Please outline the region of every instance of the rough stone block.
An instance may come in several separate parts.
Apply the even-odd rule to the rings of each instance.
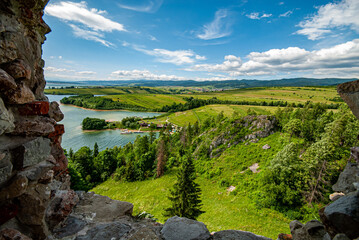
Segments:
[[[50,103],[47,101],[34,101],[36,102],[27,103],[18,107],[18,112],[22,115],[28,116],[33,115],[44,115],[48,114],[50,106]]]
[[[0,231],[0,239],[9,240],[33,240],[25,235],[24,235],[20,232],[14,229],[4,229]]]
[[[50,103],[50,109],[48,115],[49,113],[49,116],[58,122],[62,120],[63,120],[64,116],[65,115],[61,112],[58,102],[54,101]]]
[[[3,69],[16,80],[29,80],[31,77],[31,70],[30,66],[23,60],[21,59],[17,59],[9,63],[3,64],[1,66],[2,70]]]
[[[355,190],[353,183],[356,182],[356,175],[358,175],[359,173],[359,168],[357,163],[354,163],[348,162],[343,172],[340,173],[337,183],[335,183],[332,187],[333,191],[338,192],[342,192],[346,194]]]
[[[13,162],[16,169],[19,170],[25,167],[27,167],[35,165],[43,161],[47,160],[51,152],[50,139],[40,137],[33,140],[23,144],[16,148],[12,150]]]
[[[130,226],[120,222],[114,222],[110,223],[101,223],[96,225],[88,230],[85,235],[77,236],[76,240],[107,240],[120,239],[131,230]]]
[[[42,226],[43,229],[47,229],[47,226],[44,225],[44,221],[47,207],[49,203],[50,197],[51,192],[48,186],[43,184],[37,184],[30,187],[28,191],[24,194],[23,194],[18,198],[19,202],[19,212],[17,216],[21,223],[28,225],[32,225]]]
[[[11,90],[15,90],[17,86],[13,77],[12,77],[6,72],[2,69],[0,69],[0,89],[2,89],[2,93],[4,91]]]
[[[29,167],[20,172],[19,175],[26,177],[28,180],[33,181],[37,181],[41,178],[45,176],[45,174],[53,168],[54,164],[51,163],[47,161],[43,161],[35,165]]]
[[[7,182],[7,181],[12,174],[13,164],[12,166],[10,154],[9,154],[5,152],[0,152],[0,187]]]
[[[221,231],[214,233],[213,238],[213,240],[226,240],[231,239],[250,240],[270,240],[272,239],[268,238],[251,233],[252,232],[233,230],[223,230],[225,231]]]
[[[17,119],[15,123],[15,129],[10,133],[13,135],[37,136],[47,136],[51,133],[55,131],[54,126],[57,123],[52,119],[47,117],[39,116],[40,117],[30,118],[25,118]]]
[[[54,228],[60,223],[70,214],[74,206],[78,203],[79,199],[77,195],[73,190],[64,191],[58,190],[60,191],[56,191],[47,210],[46,216],[46,220],[49,225],[50,229]]]
[[[206,240],[210,238],[211,237],[209,232],[204,223],[193,220],[187,218],[183,218],[176,216],[174,216],[167,220],[162,229],[161,232],[162,235],[165,240],[181,240],[185,239],[202,240]]]
[[[350,108],[358,120],[359,118],[359,80],[355,80],[357,81],[353,81],[340,84],[337,86],[337,90],[340,96],[347,104]]]
[[[54,127],[55,131],[49,134],[48,137],[55,143],[60,143],[60,137],[65,133],[65,129],[63,124],[56,124]]]
[[[18,206],[14,204],[8,204],[0,207],[0,225],[1,225],[13,218],[18,214]]]
[[[121,201],[113,200],[106,196],[103,196],[92,193],[84,193],[79,195],[80,199],[79,203],[76,206],[73,210],[73,216],[85,217],[87,220],[92,221],[104,222],[113,221],[125,215],[131,215],[133,211],[133,204],[126,202]]]
[[[35,101],[35,97],[33,93],[28,86],[21,84],[19,84],[15,90],[13,90],[6,92],[5,97],[6,102],[10,103],[11,104],[23,104]]]
[[[18,175],[12,179],[10,184],[6,187],[1,189],[0,192],[0,202],[2,201],[6,201],[6,200],[15,198],[25,193],[28,186],[28,179],[24,176]]]
[[[0,97],[0,135],[4,134],[2,133],[7,133],[12,131],[14,128],[15,127],[14,122],[14,117],[10,110],[9,112],[4,104],[3,100]]]
[[[336,201],[326,207],[324,210],[325,221],[323,221],[327,228],[331,228],[333,233],[343,233],[351,239],[359,238],[359,192],[355,192],[350,194],[349,194],[340,198]],[[323,218],[321,215],[321,219]]]

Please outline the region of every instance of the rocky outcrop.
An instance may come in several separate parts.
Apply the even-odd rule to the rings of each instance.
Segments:
[[[348,162],[343,172],[340,173],[338,180],[332,187],[333,191],[338,192],[342,192],[345,194],[347,194],[356,190],[354,186],[354,183],[359,181],[359,168],[357,163]]]
[[[337,90],[340,96],[347,104],[350,108],[358,120],[359,118],[359,80],[356,81],[348,82],[340,84],[337,86]]]
[[[165,240],[180,240],[185,239],[202,240],[206,240],[210,238],[210,234],[208,230],[204,224],[190,219],[178,217],[176,216],[167,220],[163,227],[161,231],[162,235]]]
[[[12,0],[4,0],[0,4],[0,144],[0,239],[44,239],[50,234],[51,230],[67,217],[78,200],[77,196],[70,188],[69,176],[66,171],[67,167],[67,161],[61,146],[61,136],[64,132],[56,121],[62,120],[63,116],[56,103],[49,103],[43,92],[46,83],[43,74],[44,62],[41,58],[42,53],[41,46],[45,39],[45,34],[51,30],[42,20],[43,10],[48,0],[32,0],[28,1]]]

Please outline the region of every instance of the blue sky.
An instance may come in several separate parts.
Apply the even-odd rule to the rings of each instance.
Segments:
[[[131,80],[139,79],[158,80],[218,80],[241,79],[273,79],[299,77],[359,77],[359,0],[330,1],[326,0],[232,0],[103,0],[69,1],[50,0],[45,9],[44,19],[52,30],[43,46],[43,57],[45,61],[45,79],[50,80]]]

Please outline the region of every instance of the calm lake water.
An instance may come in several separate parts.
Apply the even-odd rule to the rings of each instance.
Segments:
[[[82,120],[87,117],[101,118],[107,120],[114,120],[118,121],[126,117],[132,116],[145,117],[151,117],[161,115],[157,113],[122,111],[99,111],[89,110],[67,105],[60,104],[60,110],[64,113],[65,117],[60,123],[65,125],[65,133],[62,138],[62,147],[68,150],[71,148],[76,151],[83,146],[87,146],[93,149],[95,142],[97,142],[100,150],[108,148],[112,148],[115,146],[124,146],[129,142],[133,142],[137,136],[141,136],[149,133],[120,134],[121,130],[109,130],[90,132],[83,131],[81,127]],[[57,101],[60,103],[61,98],[67,97],[66,95],[47,95],[50,101]]]

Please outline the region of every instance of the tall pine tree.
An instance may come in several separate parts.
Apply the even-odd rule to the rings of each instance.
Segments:
[[[185,217],[191,219],[195,219],[201,214],[205,212],[201,210],[201,198],[200,200],[201,191],[198,184],[194,182],[196,178],[194,165],[192,159],[190,155],[186,155],[183,160],[182,165],[177,175],[177,180],[173,187],[170,191],[170,196],[168,197],[172,204],[170,208],[165,209],[165,216],[170,217],[174,216]]]

